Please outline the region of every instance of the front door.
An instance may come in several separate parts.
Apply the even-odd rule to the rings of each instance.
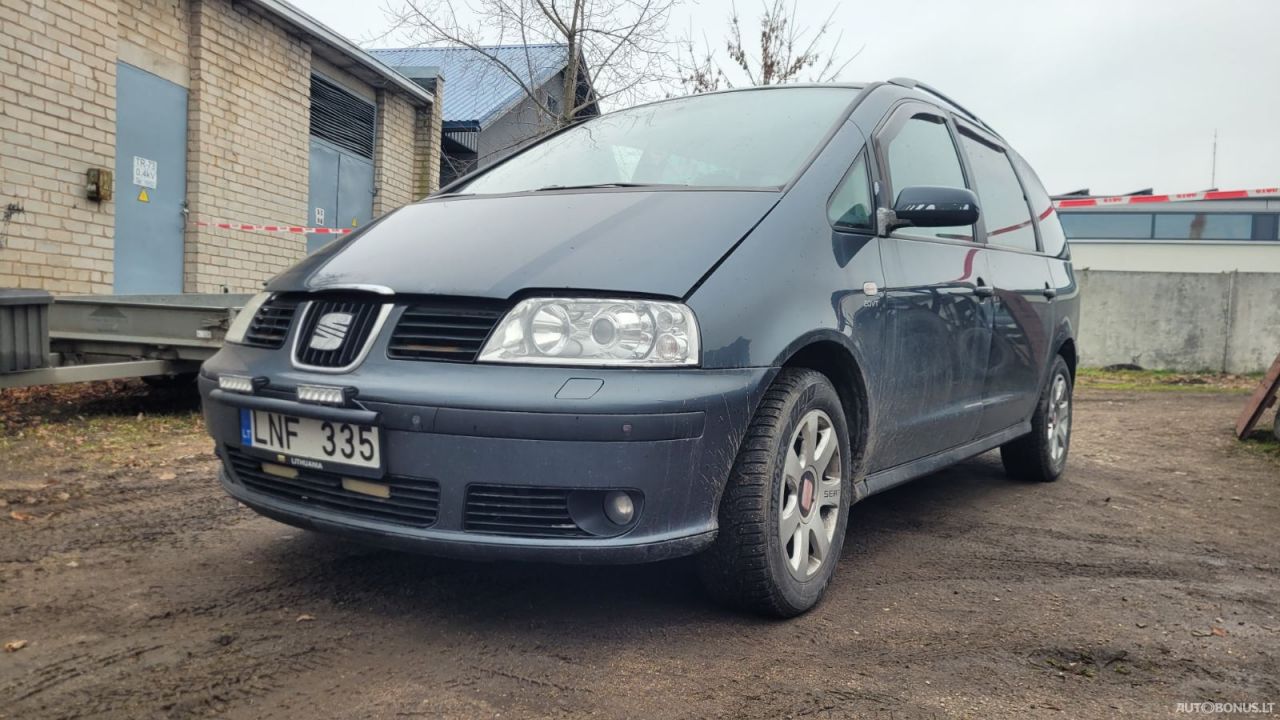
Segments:
[[[117,63],[117,120],[114,275],[114,291],[118,294],[165,294],[182,292],[185,212],[185,170],[187,131],[187,89],[125,63]]]
[[[975,240],[975,227],[927,228],[903,227],[880,240],[885,285],[885,318],[882,340],[887,387],[881,388],[884,405],[880,414],[883,440],[878,442],[870,469],[882,470],[964,444],[974,438],[982,412],[982,402],[991,338],[988,249]],[[891,206],[899,190],[913,186],[967,187],[966,179],[947,118],[933,106],[910,104],[895,113],[876,136],[876,146],[888,191],[881,199],[881,206]]]

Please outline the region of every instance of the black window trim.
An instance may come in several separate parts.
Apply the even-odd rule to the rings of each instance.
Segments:
[[[933,116],[947,129],[960,166],[966,189],[972,189],[972,175],[963,152],[959,148],[952,114],[939,106],[917,99],[904,99],[893,105],[873,130],[870,143],[879,177],[878,186],[874,193],[877,208],[885,207],[892,209],[896,197],[897,189],[894,185],[887,158],[887,144],[907,122],[921,115]],[[987,245],[983,220],[980,216],[975,226],[973,238],[968,240],[910,233],[911,227],[896,228],[890,235],[899,239],[957,245],[968,247]]]

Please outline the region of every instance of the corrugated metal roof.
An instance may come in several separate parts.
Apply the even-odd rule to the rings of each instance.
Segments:
[[[567,66],[567,46],[562,44],[537,45],[485,46],[482,52],[463,47],[432,47],[370,50],[369,53],[384,63],[413,77],[418,74],[407,69],[425,70],[432,67],[444,80],[443,117],[446,128],[484,128],[520,102],[526,96],[522,87],[492,58],[496,58],[516,73],[531,87],[540,87]]]

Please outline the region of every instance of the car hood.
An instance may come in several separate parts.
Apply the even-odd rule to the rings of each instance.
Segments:
[[[359,231],[320,250],[269,283],[271,291],[308,291],[368,285],[387,287],[395,292],[504,298],[524,289],[571,289],[681,297],[765,215],[780,198],[777,192],[751,191],[624,191],[548,192],[507,196],[439,197],[401,208]]]

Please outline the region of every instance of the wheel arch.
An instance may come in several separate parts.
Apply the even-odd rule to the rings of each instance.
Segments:
[[[1063,357],[1068,366],[1071,376],[1072,381],[1074,382],[1076,375],[1078,363],[1078,356],[1075,342],[1073,338],[1067,337],[1060,342],[1055,354]]]
[[[853,460],[851,464],[852,478],[855,482],[864,475],[871,424],[871,402],[866,378],[854,352],[849,346],[847,337],[833,332],[834,337],[825,334],[807,337],[792,344],[777,364],[781,367],[804,368],[820,372],[832,382],[840,398],[849,430]]]

